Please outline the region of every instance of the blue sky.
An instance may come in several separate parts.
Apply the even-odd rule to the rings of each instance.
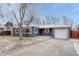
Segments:
[[[43,3],[45,4],[39,4],[39,8],[38,8],[40,12],[39,14],[43,16],[54,16],[59,17],[66,16],[70,18],[72,21],[73,19],[74,25],[79,24],[79,4],[75,3],[77,4],[73,3],[64,3],[66,4],[62,3],[55,3],[49,4]]]
[[[37,5],[38,13],[39,15],[44,16],[52,16],[61,17],[62,19],[62,16],[66,16],[70,18],[72,21],[73,19],[74,24],[73,25],[79,24],[79,4],[75,3],[64,3],[66,4],[62,3],[47,3],[49,4],[45,3],[41,3]],[[1,10],[6,13],[5,15],[8,15],[10,11],[10,10],[15,9],[16,9],[15,5],[16,6],[14,3],[13,7],[8,7],[4,4],[1,4],[0,5],[2,5],[3,9]],[[6,18],[7,16],[2,20],[1,18],[0,22],[3,21],[4,23],[8,20]]]

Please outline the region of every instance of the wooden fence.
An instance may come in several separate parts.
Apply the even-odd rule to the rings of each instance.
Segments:
[[[71,30],[70,33],[70,38],[75,38],[75,39],[79,38],[79,31]]]

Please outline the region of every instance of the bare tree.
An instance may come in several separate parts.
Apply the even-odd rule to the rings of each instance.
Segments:
[[[58,17],[56,17],[56,24],[58,24],[59,26],[60,22],[60,18]]]
[[[73,21],[72,19],[70,23],[71,29],[73,28]]]
[[[45,25],[45,20],[43,20],[43,25]]]
[[[76,27],[77,30],[79,30],[79,24],[77,24]]]
[[[45,23],[50,24],[51,23],[50,18],[50,16],[46,16],[46,20],[47,22]]]
[[[38,20],[40,20],[39,17],[37,17],[37,21],[36,23],[38,26],[40,21]]]
[[[3,17],[4,19],[4,14],[2,10],[2,7],[0,5],[0,17],[1,21],[2,21]],[[3,25],[1,24],[2,22],[1,22],[0,25]]]
[[[64,16],[63,17],[63,21],[64,25],[69,25],[70,23],[70,19],[68,17]]]
[[[15,20],[16,20],[19,27],[20,35],[20,39],[22,39],[22,30],[23,26],[22,28],[23,22],[23,21],[27,15],[26,12],[27,14],[27,9],[30,8],[32,6],[29,7],[29,5],[25,3],[21,3],[19,9],[18,8],[19,13],[19,17],[21,17],[18,19],[16,12],[13,11],[13,16],[14,14]],[[26,26],[27,24],[27,28],[28,27],[32,21],[33,19],[33,15],[31,13],[30,16],[29,22],[27,22]],[[20,19],[20,21],[18,20]]]
[[[37,25],[40,25],[41,23],[40,17],[37,17]]]
[[[58,19],[56,17],[52,16],[51,19],[52,17],[52,24],[56,25],[58,23]]]

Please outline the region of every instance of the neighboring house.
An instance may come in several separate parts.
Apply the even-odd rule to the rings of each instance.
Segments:
[[[22,32],[23,35],[26,36],[32,36],[32,37],[41,35],[42,36],[50,36],[54,38],[59,38],[64,39],[62,38],[67,39],[70,37],[70,26],[64,25],[30,25],[28,29],[27,30],[26,26],[23,26],[24,30]],[[13,27],[13,35],[18,36],[19,35],[19,31],[18,27],[14,26],[16,27]]]
[[[2,31],[2,35],[11,35],[11,29],[5,26],[3,30]]]
[[[4,26],[0,26],[0,35],[2,35],[2,32],[4,28]]]
[[[0,26],[0,35],[12,35],[13,31],[12,32],[13,27],[12,29],[13,24],[10,22],[6,22],[8,23],[4,24],[4,26]]]
[[[5,26],[0,26],[0,35],[11,35],[11,29],[10,29]]]

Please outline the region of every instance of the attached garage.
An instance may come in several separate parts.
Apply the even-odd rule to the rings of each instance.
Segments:
[[[69,38],[69,28],[54,28],[54,38],[67,39]]]
[[[45,29],[48,28],[46,29],[50,29],[48,33],[46,33],[46,30],[44,34],[44,30],[39,31],[41,30],[38,31],[41,33],[43,33],[43,35],[49,35],[50,33],[50,36],[54,37],[52,38],[63,39],[68,39],[70,36],[70,26],[68,25],[42,25],[38,26],[39,29],[43,29],[41,28]]]

